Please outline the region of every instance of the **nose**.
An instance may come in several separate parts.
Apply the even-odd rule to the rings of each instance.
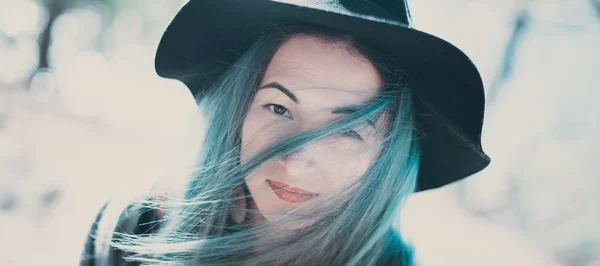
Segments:
[[[308,177],[313,177],[317,171],[317,167],[315,157],[310,155],[305,148],[301,148],[301,149],[293,153],[286,156],[279,160],[279,164],[282,165],[290,176],[295,178]]]

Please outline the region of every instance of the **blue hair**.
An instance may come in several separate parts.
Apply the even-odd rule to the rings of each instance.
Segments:
[[[133,253],[128,259],[144,262],[148,265],[406,265],[412,265],[413,249],[401,239],[398,227],[399,211],[407,197],[415,191],[419,165],[419,143],[416,138],[410,80],[399,70],[392,67],[386,56],[346,35],[310,26],[277,25],[264,33],[240,58],[234,65],[228,66],[226,71],[199,88],[198,103],[208,123],[197,166],[181,199],[171,199],[161,230],[152,235],[123,235],[112,243],[114,247]],[[326,125],[280,141],[259,152],[242,164],[240,158],[242,123],[270,60],[278,48],[287,40],[296,35],[310,36],[325,42],[340,44],[353,54],[369,59],[377,69],[384,83],[380,93],[356,111]],[[245,185],[244,178],[265,163],[284,157],[315,141],[340,134],[369,120],[384,119],[386,126],[385,136],[379,144],[379,155],[363,176],[343,190],[308,204],[299,206],[282,212],[284,219],[252,227],[248,222],[234,223],[230,214],[236,188]],[[310,226],[291,231],[284,229],[303,220],[313,221]]]

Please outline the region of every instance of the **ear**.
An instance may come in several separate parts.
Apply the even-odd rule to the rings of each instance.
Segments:
[[[246,199],[244,193],[243,187],[239,187],[233,194],[232,196],[235,200],[233,202],[231,209],[231,213],[234,220],[238,224],[244,221],[247,211]]]

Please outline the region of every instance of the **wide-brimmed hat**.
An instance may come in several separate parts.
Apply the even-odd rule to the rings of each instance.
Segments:
[[[476,67],[463,52],[451,44],[439,38],[412,28],[409,10],[404,0],[190,0],[179,12],[168,27],[159,44],[155,60],[156,71],[162,77],[178,79],[185,83],[193,94],[198,93],[206,79],[233,64],[260,35],[264,28],[255,25],[287,23],[296,24],[308,24],[352,35],[358,40],[392,57],[395,62],[402,62],[398,67],[412,79],[417,129],[420,140],[421,156],[417,192],[440,187],[471,175],[483,169],[490,163],[490,158],[482,151],[481,135],[485,104],[483,83]]]

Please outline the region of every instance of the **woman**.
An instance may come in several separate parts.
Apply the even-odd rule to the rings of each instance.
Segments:
[[[404,201],[411,193],[436,188],[471,175],[487,166],[489,159],[481,149],[480,138],[483,115],[483,89],[478,71],[460,50],[437,38],[409,28],[408,9],[403,1],[304,1],[303,6],[278,1],[258,0],[189,1],[177,15],[165,33],[157,51],[156,68],[160,76],[182,80],[194,94],[208,123],[197,168],[181,197],[164,200],[161,208],[152,200],[124,207],[111,203],[104,205],[90,234],[81,265],[165,265],[412,265],[412,248],[404,243],[398,230],[397,215]]]

